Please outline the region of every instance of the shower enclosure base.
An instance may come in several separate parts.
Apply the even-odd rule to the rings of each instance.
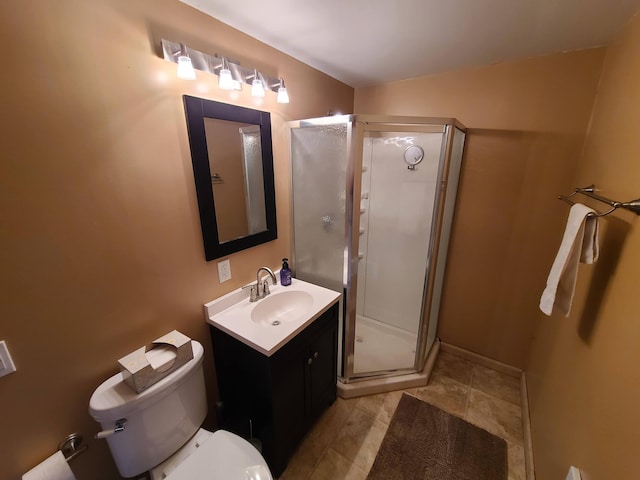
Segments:
[[[344,383],[340,378],[337,384],[337,395],[345,399],[368,395],[383,393],[396,390],[425,386],[428,382],[440,349],[440,340],[436,339],[433,344],[427,357],[424,368],[421,372],[400,375],[352,380],[350,383]]]
[[[402,329],[358,314],[356,318],[354,368],[355,375],[365,372],[370,372],[409,369],[413,369],[415,363],[417,334]],[[380,351],[384,351],[384,356],[380,355]]]

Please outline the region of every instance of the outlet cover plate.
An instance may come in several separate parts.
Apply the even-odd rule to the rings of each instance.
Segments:
[[[224,282],[231,279],[231,274],[230,261],[231,260],[227,259],[217,263],[219,280],[220,283]]]

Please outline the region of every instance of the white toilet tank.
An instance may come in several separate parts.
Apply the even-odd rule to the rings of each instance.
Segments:
[[[125,429],[106,438],[120,475],[127,478],[133,477],[149,470],[169,457],[175,452],[199,429],[207,413],[207,405],[202,364],[203,360],[203,347],[198,341],[191,341],[193,352],[193,359],[140,394],[136,394],[124,381],[120,372],[104,382],[96,389],[90,400],[89,411],[93,418],[100,423],[103,430],[112,430],[118,420],[126,419]]]

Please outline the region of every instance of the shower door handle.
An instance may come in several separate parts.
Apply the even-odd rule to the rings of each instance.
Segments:
[[[323,227],[326,230],[335,224],[334,218],[332,216],[326,215],[322,217]]]

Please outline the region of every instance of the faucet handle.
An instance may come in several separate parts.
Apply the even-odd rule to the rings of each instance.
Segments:
[[[270,290],[269,286],[268,279],[265,279],[263,283],[262,295],[265,296],[270,294]]]
[[[258,298],[258,292],[257,294],[258,286],[259,285],[249,284],[251,285],[246,285],[241,288],[243,289],[250,288],[250,302],[256,302]]]

